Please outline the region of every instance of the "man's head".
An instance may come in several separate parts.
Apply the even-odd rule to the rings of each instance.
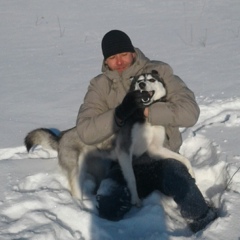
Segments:
[[[130,39],[127,34],[119,30],[112,30],[105,34],[105,35],[102,40],[102,50],[105,62],[111,70],[115,70],[119,72],[120,73],[132,65],[133,62],[135,57],[135,50]]]

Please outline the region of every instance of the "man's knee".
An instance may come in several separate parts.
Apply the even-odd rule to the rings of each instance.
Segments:
[[[189,190],[189,189],[195,181],[191,176],[188,171],[187,167],[182,163],[174,159],[166,159],[164,163],[163,178],[163,183],[162,181],[163,187],[163,192],[167,195],[173,196],[173,197],[177,196],[178,198],[182,198]]]
[[[179,177],[181,176],[185,178],[191,178],[191,176],[186,166],[181,162],[177,160],[173,159],[164,159],[163,162],[164,160],[163,166],[164,164],[164,174],[166,174],[166,176]]]
[[[96,197],[97,203],[97,208],[99,212],[99,216],[106,219],[113,221],[117,221],[123,218],[124,215],[130,210],[131,206],[131,196],[129,191],[126,185],[121,185],[111,179],[104,179],[99,189]],[[104,182],[108,182],[106,185],[108,185],[107,191],[105,191],[106,187],[107,186],[104,186]],[[109,183],[113,183],[110,187]]]

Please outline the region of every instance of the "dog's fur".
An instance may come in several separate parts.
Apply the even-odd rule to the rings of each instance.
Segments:
[[[188,159],[181,155],[168,149],[163,146],[165,139],[165,128],[162,126],[154,126],[149,123],[144,115],[144,108],[136,110],[131,117],[127,119],[124,125],[117,136],[115,152],[130,191],[132,199],[132,204],[140,205],[141,203],[137,193],[136,182],[134,172],[133,173],[132,160],[133,156],[138,157],[147,151],[150,156],[156,160],[160,159],[171,158],[175,159],[183,163],[188,169],[190,174],[194,177],[194,172]],[[143,103],[146,107],[158,101],[164,101],[164,97],[166,96],[166,91],[163,80],[161,79],[156,71],[152,71],[152,73],[143,74],[133,77],[130,91],[138,90],[149,92],[150,97],[147,99],[142,99]]]
[[[132,204],[139,206],[141,202],[137,194],[136,183],[132,165],[132,157],[141,155],[147,151],[149,155],[155,159],[170,158],[176,159],[186,165],[191,175],[195,177],[189,160],[181,155],[163,147],[165,139],[165,128],[162,126],[153,126],[147,121],[143,113],[144,109],[138,109],[125,123],[115,138],[115,136],[96,146],[89,146],[80,141],[75,127],[60,133],[60,135],[56,134],[51,129],[42,128],[31,131],[25,138],[25,144],[28,151],[35,145],[42,145],[42,147],[54,149],[58,151],[59,165],[66,171],[72,195],[79,199],[83,199],[83,182],[87,172],[95,176],[98,184],[104,177],[109,168],[109,159],[114,160],[118,160],[131,193],[132,200]],[[143,103],[146,107],[157,101],[161,101],[166,96],[166,90],[163,82],[156,71],[151,72],[153,73],[143,74],[133,77],[130,89],[130,91],[138,90],[143,91],[148,91],[150,96],[148,99],[142,99]]]
[[[107,157],[106,153],[108,149],[112,146],[112,139],[108,139],[108,140],[96,146],[92,146],[86,145],[82,142],[80,140],[77,133],[76,127],[73,128],[56,134],[56,132],[51,129],[43,128],[36,129],[28,133],[24,140],[26,148],[29,151],[38,145],[41,145],[43,148],[56,150],[58,153],[58,160],[59,164],[66,174],[72,196],[73,196],[80,200],[83,200],[83,186],[84,180],[89,174],[95,178],[96,186],[96,190],[103,179],[104,179],[109,169],[111,162]],[[101,149],[105,149],[106,151],[101,151]]]

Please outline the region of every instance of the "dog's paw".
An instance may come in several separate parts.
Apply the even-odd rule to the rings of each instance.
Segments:
[[[132,205],[133,205],[139,208],[140,207],[142,206],[142,201],[138,198],[136,199],[132,199],[132,203],[131,201]]]
[[[136,207],[140,208],[142,206],[142,202],[139,198],[139,200],[136,204]]]

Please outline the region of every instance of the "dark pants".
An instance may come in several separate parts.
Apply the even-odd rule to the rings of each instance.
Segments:
[[[158,190],[167,196],[172,197],[179,207],[183,218],[193,220],[197,219],[207,213],[208,206],[200,191],[196,185],[194,180],[188,172],[187,168],[183,164],[176,160],[172,159],[164,159],[156,161],[151,160],[140,164],[134,165],[134,171],[136,179],[138,193],[140,198],[143,198],[147,196],[155,190]],[[111,220],[119,220],[123,217],[125,213],[129,211],[131,207],[130,199],[130,194],[120,168],[118,164],[115,164],[111,169],[106,180],[102,181],[109,181],[109,191],[105,192],[100,190],[97,196],[99,215],[104,218]]]

